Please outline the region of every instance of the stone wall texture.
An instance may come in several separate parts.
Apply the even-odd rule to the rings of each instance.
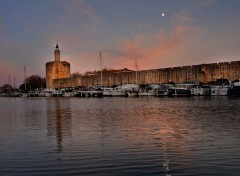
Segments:
[[[49,88],[54,88],[59,85],[55,85],[53,80],[57,79],[68,78],[70,77],[70,64],[68,62],[64,61],[53,61],[51,62],[47,62],[46,65],[46,87]]]
[[[75,87],[80,86],[82,85],[81,80],[82,80],[81,77],[72,77],[68,78],[54,79],[53,80],[53,84],[54,88],[58,88],[69,87]]]
[[[118,85],[128,83],[149,84],[157,84],[166,83],[170,81],[177,83],[180,83],[186,81],[198,82],[207,83],[214,80],[221,78],[227,78],[233,81],[240,78],[240,61],[234,61],[230,62],[226,62],[218,63],[206,64],[187,66],[167,68],[154,69],[150,70],[131,71],[123,72],[102,72],[103,78],[103,86],[107,86]],[[91,87],[95,85],[100,85],[100,78],[101,80],[100,73],[95,75],[87,76],[83,76],[79,82],[80,86],[84,86]]]
[[[107,71],[102,72],[103,79],[102,86],[108,86],[124,84],[132,83],[145,84],[158,84],[170,82],[179,83],[186,81],[207,83],[214,80],[221,78],[227,78],[232,81],[240,78],[240,61],[234,61],[228,62],[206,64],[178,67],[166,68],[154,69],[150,70],[130,71],[115,72]],[[100,71],[99,73],[87,76],[83,76],[63,78],[60,79],[58,78],[53,79],[53,84],[52,82],[53,87],[57,88],[62,87],[70,87],[83,86],[90,87],[102,84],[101,83]],[[54,67],[52,66],[46,69],[54,69]]]

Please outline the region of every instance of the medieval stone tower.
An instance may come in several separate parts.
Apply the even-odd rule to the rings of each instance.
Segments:
[[[54,55],[55,53],[55,61],[51,61],[46,63],[46,87],[49,88],[55,88],[56,86],[54,84],[54,80],[65,78],[69,78],[70,76],[70,63],[69,63],[65,61],[60,61],[60,50],[58,44],[57,44],[55,48]]]

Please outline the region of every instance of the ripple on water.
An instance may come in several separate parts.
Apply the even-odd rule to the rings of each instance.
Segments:
[[[0,171],[1,175],[73,175],[134,175],[215,175],[237,175],[240,171],[239,165],[240,159],[240,144],[239,140],[240,134],[239,118],[238,114],[240,99],[230,99],[226,97],[199,97],[177,98],[115,98],[89,98],[31,98],[27,99],[19,98],[0,98],[1,121],[0,126]]]

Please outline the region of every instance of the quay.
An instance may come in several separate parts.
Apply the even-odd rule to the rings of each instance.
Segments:
[[[174,83],[154,84],[145,85],[141,84],[125,84],[117,86],[107,87],[94,87],[90,88],[84,87],[74,87],[68,88],[70,87],[60,89],[46,88],[41,90],[37,89],[35,91],[23,92],[9,92],[0,94],[1,97],[89,97],[120,96],[124,97],[151,96],[161,97],[166,96],[170,97],[173,96],[236,96],[240,97],[240,79],[233,81],[228,80],[230,79],[217,79],[216,81],[210,82],[206,84],[201,83],[197,84],[193,82]]]
[[[69,93],[62,93],[61,91],[57,91],[57,89],[55,92],[47,93],[45,93],[37,91],[36,92],[32,91],[31,91],[27,93],[15,92],[2,93],[1,92],[0,97],[81,97],[85,98],[84,97],[88,98],[93,97],[103,97],[103,92],[100,90],[81,90],[76,91]]]

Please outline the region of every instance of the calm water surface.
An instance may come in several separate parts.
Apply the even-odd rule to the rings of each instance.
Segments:
[[[138,98],[50,98],[0,98],[0,176],[59,175],[124,176],[158,175],[156,176],[201,175],[240,175],[240,99],[234,99],[226,97],[200,97],[178,98],[143,98]]]

